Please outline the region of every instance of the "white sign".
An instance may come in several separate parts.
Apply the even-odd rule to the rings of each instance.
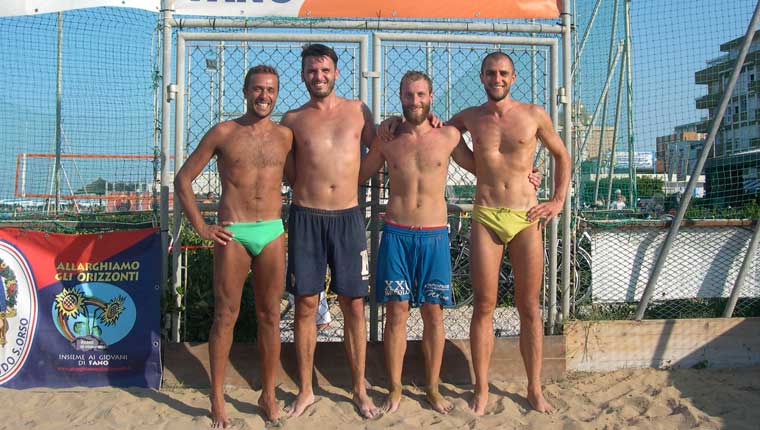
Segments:
[[[160,11],[160,0],[59,0],[55,1],[45,0],[3,0],[0,3],[0,16],[8,16],[31,15],[56,12],[75,9],[88,8],[102,6],[137,8],[156,12]]]

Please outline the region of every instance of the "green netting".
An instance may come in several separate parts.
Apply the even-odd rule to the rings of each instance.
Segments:
[[[3,98],[0,108],[0,126],[4,140],[0,160],[0,211],[4,217],[19,217],[31,212],[101,212],[150,210],[157,187],[157,92],[160,87],[156,76],[158,54],[157,35],[158,14],[125,8],[95,8],[69,11],[57,14],[0,18],[0,55],[3,59],[0,88]],[[56,168],[57,151],[60,155],[60,167]],[[55,207],[56,196],[59,202],[58,211]]]
[[[741,0],[722,4],[718,9],[706,4],[682,1],[666,2],[592,1],[577,1],[578,47],[590,27],[574,77],[578,205],[580,209],[623,210],[632,218],[657,218],[677,210],[688,181],[694,174],[699,176],[687,218],[723,218],[748,217],[755,211],[760,184],[758,173],[760,141],[758,90],[760,47],[755,43],[746,62],[704,170],[696,174],[694,169],[730,73],[755,5],[755,0]],[[626,5],[630,7],[630,39],[626,37]],[[588,212],[587,217],[607,217],[604,213]],[[609,75],[610,83],[605,98],[602,91]],[[616,63],[615,54],[620,44],[621,52]],[[599,2],[593,22],[591,16]],[[629,81],[632,89],[629,105]]]

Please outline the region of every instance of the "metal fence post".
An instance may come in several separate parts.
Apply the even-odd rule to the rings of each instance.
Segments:
[[[599,196],[600,175],[603,156],[604,141],[607,113],[608,94],[605,94],[602,104],[602,118],[597,157],[597,164],[595,185],[594,196],[593,200],[595,205],[598,200]],[[612,67],[612,58],[614,50],[617,25],[618,5],[618,0],[614,0],[611,33],[608,60],[608,74],[612,74],[614,69]],[[608,201],[604,203],[608,206],[610,202]]]
[[[572,161],[572,87],[571,64],[572,60],[571,33],[571,14],[569,0],[563,0],[562,21],[563,28],[562,37],[562,45],[563,81],[564,97],[560,100],[563,105],[563,116],[564,120],[563,131],[563,140],[570,159]],[[562,280],[563,296],[562,311],[564,320],[569,319],[570,305],[570,267],[572,258],[570,250],[571,244],[572,190],[567,190],[562,216],[562,243],[563,247],[562,266]]]
[[[711,149],[737,81],[743,64],[747,56],[757,26],[760,19],[760,0],[758,0],[754,13],[746,33],[737,59],[727,86],[722,96],[715,118],[713,118],[709,133],[701,153],[685,191],[677,214],[672,224],[665,241],[662,246],[646,287],[639,302],[634,318],[638,321],[642,319],[654,291],[655,286],[664,265],[673,242],[677,234],[701,172]]]
[[[607,199],[606,199],[608,206],[612,199],[612,188],[615,170],[615,162],[616,156],[615,152],[618,139],[618,134],[620,127],[620,114],[622,106],[622,99],[623,83],[625,75],[627,57],[624,53],[619,73],[619,79],[616,99],[615,116],[612,142],[611,147],[610,164],[608,170]]]
[[[732,316],[747,274],[751,265],[758,244],[758,240],[760,237],[760,221],[756,220],[755,228],[743,260],[741,268],[738,274],[733,288],[725,309],[723,315],[724,318],[728,318]]]
[[[162,0],[162,100],[161,123],[161,146],[160,169],[161,182],[160,191],[160,223],[161,245],[161,270],[160,287],[162,299],[166,299],[166,289],[168,285],[168,276],[169,270],[168,251],[169,239],[168,235],[169,201],[169,186],[171,179],[168,168],[168,163],[170,159],[170,100],[174,97],[170,88],[172,33],[172,0]]]
[[[379,246],[379,201],[380,185],[377,173],[371,177],[371,231],[370,280],[372,293],[374,293],[374,288],[376,276],[377,258],[377,253]],[[372,82],[372,105],[373,119],[376,124],[380,122],[381,118],[381,93],[380,78],[382,70],[382,48],[381,39],[377,34],[373,34],[373,56],[372,54],[374,76]],[[376,342],[380,340],[379,308],[375,298],[375,294],[370,294],[370,341]]]

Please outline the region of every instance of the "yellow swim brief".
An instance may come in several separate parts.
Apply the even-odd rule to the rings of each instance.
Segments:
[[[503,244],[507,244],[518,234],[526,228],[536,223],[537,221],[531,222],[527,220],[527,210],[516,210],[508,208],[496,208],[474,205],[472,217],[473,219],[493,232],[499,238]]]

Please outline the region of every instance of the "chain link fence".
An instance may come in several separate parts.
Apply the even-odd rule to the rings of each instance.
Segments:
[[[0,104],[0,125],[5,141],[0,152],[0,218],[19,219],[67,213],[88,214],[93,213],[151,211],[156,207],[159,182],[157,104],[160,87],[156,15],[145,11],[122,8],[73,10],[58,14],[0,18],[0,51],[3,58],[1,88],[4,102]]]
[[[573,297],[581,297],[570,316],[582,319],[632,319],[647,285],[673,220],[683,201],[690,199],[683,218],[690,221],[681,227],[652,291],[652,298],[642,317],[647,318],[719,317],[724,314],[758,218],[758,154],[760,150],[760,104],[757,82],[760,77],[760,50],[755,37],[709,152],[703,169],[695,171],[729,79],[756,2],[752,0],[735,1],[716,8],[704,3],[686,5],[682,2],[637,2],[619,1],[576,1],[576,56],[574,80],[575,170],[576,252],[590,255],[593,263],[582,277]],[[756,255],[749,255],[748,269],[733,316],[760,316]],[[694,184],[692,193],[685,196],[690,179]]]

